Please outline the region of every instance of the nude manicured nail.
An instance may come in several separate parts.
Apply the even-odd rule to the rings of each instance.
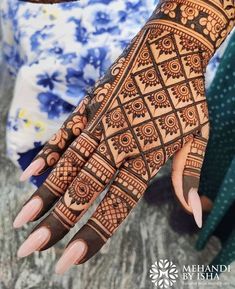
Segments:
[[[28,222],[34,219],[41,210],[43,204],[42,200],[38,197],[34,197],[36,198],[32,198],[21,210],[15,219],[13,225],[14,228],[19,228],[21,227]]]
[[[76,240],[78,241],[75,241],[71,244],[69,246],[65,251],[61,258],[59,260],[56,265],[55,271],[57,274],[61,274],[65,273],[68,269],[82,258],[87,248],[86,244],[82,241]]]
[[[188,195],[188,203],[192,210],[195,221],[198,227],[201,228],[202,226],[202,208],[201,201],[196,188],[191,188]]]
[[[37,174],[41,171],[45,164],[45,161],[41,158],[40,158],[36,160],[31,163],[25,170],[20,177],[20,181],[22,181],[22,182],[26,180],[32,176]]]
[[[30,235],[21,246],[18,251],[16,255],[20,258],[25,257],[31,254],[35,251],[39,250],[49,239],[50,237],[50,232],[48,228],[42,227],[37,230]]]

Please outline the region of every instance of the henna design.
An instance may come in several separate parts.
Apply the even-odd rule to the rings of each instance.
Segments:
[[[165,91],[161,91],[154,93],[149,96],[148,97],[148,98],[151,103],[151,105],[155,107],[155,109],[160,108],[165,108],[170,107],[170,103],[168,99],[167,95]]]
[[[134,119],[137,118],[144,118],[147,111],[147,109],[144,104],[142,100],[140,99],[138,99],[125,106],[126,110],[127,110],[127,114],[131,114]]]
[[[56,164],[63,153],[69,146],[76,137],[81,134],[82,130],[85,128],[87,121],[86,111],[86,107],[89,102],[89,98],[87,97],[82,100],[82,101],[67,120],[64,123],[60,129],[54,135],[48,142],[34,159],[33,161],[37,159],[42,158],[45,162],[45,166],[41,169],[40,174],[46,171],[48,167],[52,167]]]
[[[179,78],[183,77],[183,72],[181,68],[180,62],[177,60],[170,60],[172,61],[167,61],[167,62],[161,65],[161,67],[163,71],[164,75],[168,76],[167,77],[167,79],[171,78],[175,79],[175,78],[179,79]]]
[[[190,146],[190,151],[186,160],[186,162],[183,174],[184,183],[184,196],[187,202],[188,197],[186,193],[185,192],[186,192],[192,187],[198,188],[199,186],[200,175],[203,162],[208,139],[203,137],[201,135],[194,137],[191,147]]]
[[[180,84],[171,88],[172,93],[178,101],[177,104],[178,106],[178,104],[183,102],[184,104],[185,102],[187,103],[192,100],[193,100],[193,98],[191,94],[190,89],[187,85],[188,84]]]
[[[132,152],[134,148],[137,148],[137,146],[133,137],[131,133],[130,132],[126,132],[111,139],[112,140],[114,149],[118,151],[118,153],[125,152],[125,153]]]
[[[151,68],[139,74],[139,78],[141,83],[145,85],[144,86],[145,89],[150,86],[151,87],[155,86],[160,83],[155,70],[153,69],[155,68]]]
[[[204,73],[207,64],[216,49],[226,37],[234,25],[235,6],[232,0],[208,0],[204,1],[186,0],[161,0],[148,22],[106,74],[96,85],[90,95],[91,100],[86,106],[87,117],[88,121],[85,129],[70,146],[37,195],[44,199],[44,213],[56,199],[51,196],[62,197],[51,214],[38,225],[50,227],[52,232],[50,241],[40,249],[46,249],[64,236],[69,229],[75,225],[98,195],[112,182],[108,192],[88,222],[75,236],[72,240],[81,239],[87,243],[88,249],[80,263],[84,262],[95,254],[113,234],[142,196],[150,181],[170,157],[180,150],[188,141],[192,141],[191,149],[188,155],[183,175],[183,189],[186,199],[190,188],[198,185],[199,177],[207,141],[202,131],[209,123],[204,84]],[[84,128],[79,126],[77,120],[84,115],[78,111],[65,125],[67,134],[79,133]],[[48,147],[49,152],[58,152]],[[64,143],[61,137],[58,143]]]
[[[168,134],[172,135],[177,133],[179,129],[179,126],[176,115],[174,114],[170,114],[159,118],[158,120],[161,127],[165,132],[165,135],[169,135]]]

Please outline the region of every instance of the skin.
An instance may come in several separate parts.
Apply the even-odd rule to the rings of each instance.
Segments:
[[[150,181],[170,157],[174,157],[172,177],[176,195],[185,210],[193,215],[199,227],[201,226],[201,203],[197,193],[201,168],[204,157],[209,134],[209,122],[206,98],[204,92],[204,73],[207,64],[216,49],[231,30],[234,7],[227,2],[218,4],[215,0],[205,1],[199,4],[192,0],[161,1],[147,23],[113,65],[66,122],[57,134],[46,145],[35,161],[40,160],[24,172],[22,179],[42,172],[51,166],[55,167],[43,185],[33,194],[16,219],[14,227],[19,227],[29,221],[34,221],[42,217],[52,208],[52,212],[37,225],[30,236],[17,252],[20,257],[26,256],[37,250],[45,250],[63,238],[80,219],[100,193],[108,186],[110,186],[106,195],[86,224],[81,228],[70,242],[56,269],[58,273],[63,273],[70,265],[83,263],[95,255],[118,228],[143,195]],[[210,32],[211,22],[214,28]]]

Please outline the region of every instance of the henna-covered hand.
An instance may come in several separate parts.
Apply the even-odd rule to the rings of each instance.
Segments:
[[[36,250],[45,250],[64,237],[79,220],[102,191],[110,184],[109,190],[90,219],[72,239],[57,266],[57,272],[63,272],[70,265],[83,263],[95,254],[113,234],[135,206],[145,191],[150,181],[171,156],[174,156],[172,179],[176,194],[182,205],[189,213],[193,213],[199,226],[201,226],[200,201],[197,192],[201,168],[208,139],[209,127],[208,113],[204,87],[204,74],[207,63],[215,51],[233,27],[234,21],[234,2],[227,0],[207,0],[203,1],[189,0],[165,0],[160,2],[150,19],[124,52],[89,94],[90,101],[86,106],[87,124],[80,135],[71,143],[45,182],[33,195],[23,208],[15,222],[17,228],[27,221],[39,219],[55,205],[53,210],[35,229],[19,250],[18,256],[26,256]],[[48,149],[44,149],[42,154],[44,159]]]

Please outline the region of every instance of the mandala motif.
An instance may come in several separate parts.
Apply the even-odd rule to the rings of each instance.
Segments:
[[[81,205],[79,204],[85,205],[83,204],[89,203],[93,196],[93,193],[90,188],[90,184],[89,184],[77,179],[75,179],[72,186],[69,187],[68,192],[69,197],[70,195],[71,200],[71,204],[77,203],[75,204],[77,205]]]
[[[168,78],[172,77],[174,79],[179,78],[184,76],[182,70],[180,63],[178,60],[170,60],[172,61],[168,61],[160,66],[162,67],[164,73],[167,77]]]
[[[141,126],[137,128],[136,127],[137,135],[141,140],[144,140],[144,145],[148,144],[149,143],[153,143],[153,142],[158,140],[158,137],[155,129],[153,123],[148,123],[146,124]]]
[[[181,85],[177,85],[172,88],[173,95],[174,95],[177,100],[178,98],[178,102],[177,104],[181,102],[187,102],[191,100],[192,100],[191,92],[190,91],[189,87],[185,84],[179,84]]]
[[[123,87],[121,93],[124,97],[124,98],[129,97],[129,98],[134,97],[138,94],[135,86],[134,83],[131,78],[128,78],[126,82],[125,82]]]
[[[180,116],[184,123],[185,122],[186,124],[186,128],[189,124],[189,126],[195,126],[197,124],[198,120],[197,112],[194,106],[190,106],[192,107],[187,107],[181,110],[180,112]]]
[[[162,129],[166,131],[166,135],[170,134],[171,135],[176,134],[178,132],[179,128],[178,122],[176,116],[173,114],[168,114],[170,115],[164,116],[159,118],[159,123]]]
[[[138,67],[147,65],[151,63],[152,63],[152,61],[147,47],[145,47],[140,53],[137,61],[138,63]]]
[[[168,157],[170,157],[180,149],[181,149],[182,145],[181,146],[181,141],[179,140],[174,143],[166,147],[166,153]]]
[[[147,109],[144,104],[142,100],[136,99],[138,100],[136,100],[125,106],[125,109],[127,109],[127,113],[133,115],[133,118],[137,118],[144,117],[147,111]]]
[[[160,108],[166,108],[171,106],[167,95],[165,91],[160,91],[149,95],[148,98],[151,103],[151,105],[155,107],[155,109]]]
[[[197,96],[203,97],[205,94],[204,82],[203,78],[199,78],[192,81],[193,88],[195,89],[195,90],[197,94]]]
[[[133,149],[137,148],[137,146],[133,137],[131,133],[127,132],[126,133],[120,134],[116,136],[111,139],[113,143],[114,148],[119,151],[117,152],[120,153],[124,152],[126,153],[133,152]]]
[[[202,73],[202,63],[201,63],[202,61],[200,56],[198,55],[200,54],[192,54],[194,55],[189,55],[184,58],[185,62],[186,60],[186,65],[190,67],[190,72],[198,73]]]
[[[146,175],[147,171],[146,172],[146,167],[144,162],[141,158],[138,158],[128,161],[128,168],[140,175]]]
[[[146,90],[147,87],[151,87],[155,86],[160,83],[156,72],[154,68],[151,68],[139,74],[139,76],[138,76],[142,84],[144,84]]]
[[[162,150],[157,150],[159,151],[154,151],[150,153],[146,156],[147,161],[150,168],[159,169],[164,163],[164,154]]]
[[[175,50],[174,48],[174,44],[172,39],[169,35],[168,37],[165,37],[159,40],[157,44],[156,42],[156,47],[159,51],[160,49],[160,55],[164,54],[169,55],[167,54],[171,55],[174,51]]]
[[[106,118],[106,122],[108,126],[108,127],[117,128],[123,127],[125,122],[125,118],[120,108],[118,108],[108,113]]]

